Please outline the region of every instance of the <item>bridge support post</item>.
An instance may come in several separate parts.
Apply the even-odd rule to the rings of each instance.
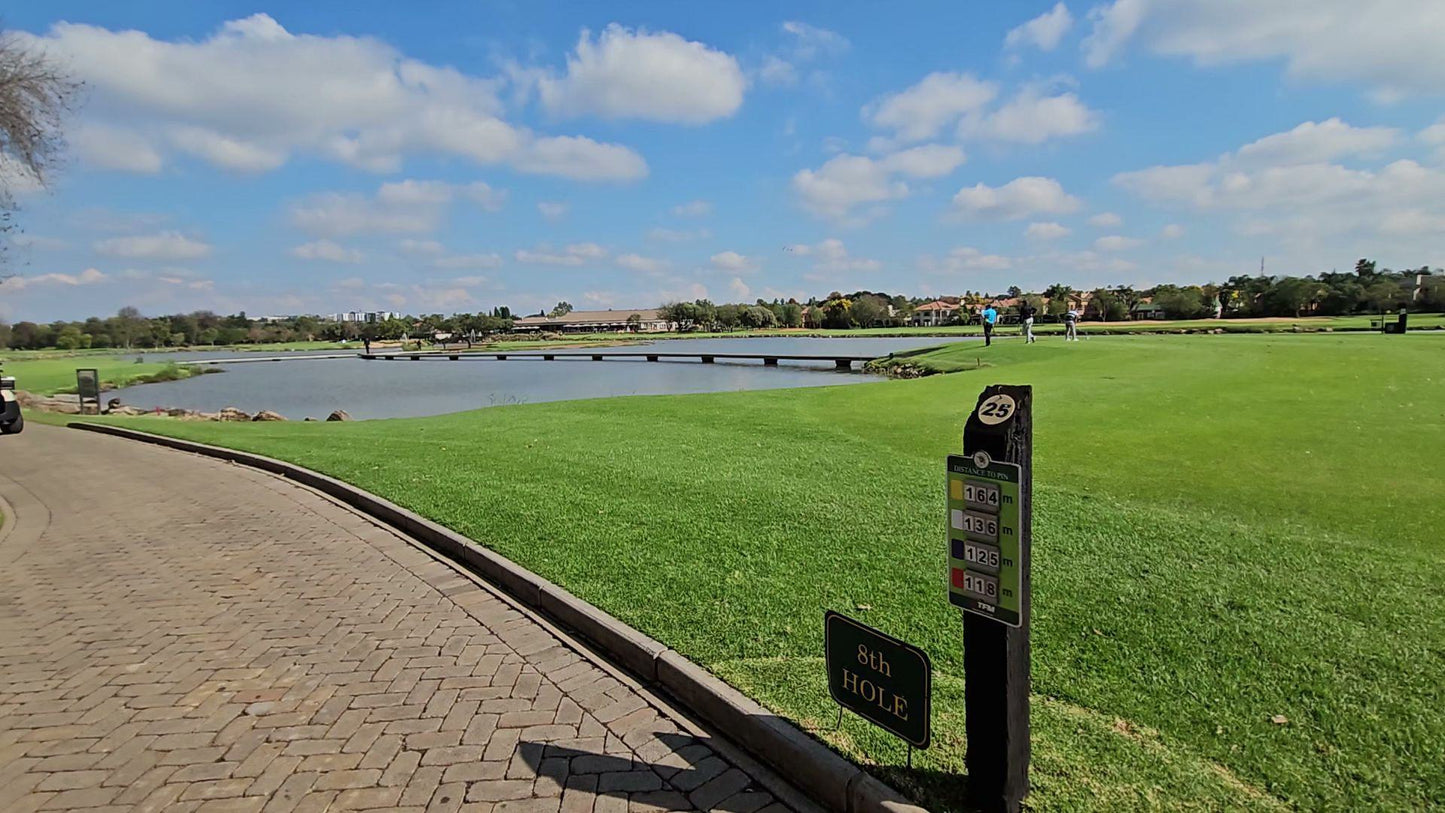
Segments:
[[[507,355],[505,354],[497,354],[496,356],[496,360],[505,360],[507,359]]]
[[[455,361],[459,360],[459,356],[457,355],[449,355],[448,358],[451,361]]]
[[[702,355],[701,358],[701,362],[705,364],[711,364],[715,362],[714,357],[710,355]]]
[[[776,367],[779,363],[779,359],[775,357],[765,357],[763,361],[764,366],[772,366]]]
[[[649,362],[659,362],[659,355],[647,355],[646,359]]]
[[[591,360],[596,361],[603,361],[603,356],[599,354],[594,354],[591,356]]]
[[[546,361],[551,361],[555,360],[555,356],[551,354],[545,354],[542,358]]]
[[[843,370],[851,370],[851,360],[847,359],[836,359],[836,368]]]

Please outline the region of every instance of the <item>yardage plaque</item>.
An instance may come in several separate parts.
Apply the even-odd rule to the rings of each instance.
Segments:
[[[947,460],[949,567],[949,601],[966,611],[992,618],[1011,626],[1020,626],[1022,618],[1023,560],[1020,554],[1020,466],[991,460],[985,456],[973,457],[950,455]]]

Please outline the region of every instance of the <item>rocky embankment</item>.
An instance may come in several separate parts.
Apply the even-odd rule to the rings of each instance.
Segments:
[[[122,404],[118,398],[111,398],[103,405],[102,414],[135,416],[148,415],[195,421],[244,422],[288,421],[286,417],[269,409],[250,414],[230,405],[216,412],[208,412],[174,408],[143,409]],[[80,414],[79,398],[76,394],[37,395],[21,390],[16,392],[17,399],[22,407],[39,411],[67,414]],[[343,410],[335,410],[327,416],[326,421],[348,421],[352,418]],[[312,417],[305,417],[304,421],[317,421]]]

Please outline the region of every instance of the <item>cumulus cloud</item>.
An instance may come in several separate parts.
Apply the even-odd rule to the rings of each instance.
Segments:
[[[408,179],[382,184],[372,197],[357,193],[319,193],[292,204],[288,213],[291,223],[306,232],[331,237],[360,233],[402,234],[431,232],[439,228],[452,203],[459,199],[471,201],[487,211],[497,211],[506,199],[505,190],[496,190],[482,182],[458,185],[432,180]]]
[[[291,254],[301,259],[312,260],[321,260],[340,263],[360,263],[364,258],[362,252],[356,249],[347,248],[331,240],[324,239],[299,245],[291,249]]]
[[[1130,249],[1141,245],[1143,241],[1136,238],[1116,235],[1098,237],[1094,242],[1094,246],[1097,250],[1104,251],[1121,251]]]
[[[323,157],[370,171],[396,172],[407,154],[432,154],[461,157],[483,165],[506,164],[520,171],[588,180],[629,180],[646,174],[644,160],[626,147],[571,137],[546,137],[505,121],[497,92],[502,82],[408,58],[377,38],[292,33],[263,12],[225,23],[207,38],[165,41],[136,30],[114,31],[95,25],[58,22],[43,36],[18,33],[23,43],[57,55],[91,93],[77,132],[77,156],[100,167],[153,173],[174,155],[188,155],[230,171],[259,172],[277,169],[298,152]]]
[[[851,46],[847,38],[833,31],[798,21],[785,21],[780,28],[787,37],[788,41],[783,50],[778,53],[765,55],[756,75],[764,84],[783,86],[797,85],[801,78],[799,66],[826,56],[836,55],[845,52]],[[821,75],[815,72],[812,76],[816,78]]]
[[[1185,232],[1185,228],[1178,224],[1167,224],[1161,230],[1160,237],[1164,239],[1176,239],[1182,236]]]
[[[986,253],[976,248],[967,246],[955,248],[943,257],[935,257],[931,255],[925,255],[919,258],[919,267],[923,272],[933,274],[952,274],[973,271],[986,271],[1005,270],[1013,267],[1013,260],[1006,256]]]
[[[573,53],[568,56],[565,76],[540,78],[537,86],[542,105],[556,116],[595,115],[616,120],[629,118],[672,123],[701,124],[733,115],[742,103],[747,82],[734,56],[669,32],[646,32],[611,24],[596,38],[584,29]]]
[[[200,259],[209,256],[212,250],[212,245],[172,231],[149,235],[142,235],[112,238],[96,242],[93,247],[96,252],[107,256],[156,261],[176,261]]]
[[[124,128],[90,123],[78,126],[67,138],[68,145],[84,164],[97,169],[125,171],[148,174],[159,172],[164,164],[160,153],[145,136]]]
[[[1266,136],[1240,148],[1235,155],[1239,163],[1253,165],[1278,165],[1326,162],[1347,157],[1370,157],[1380,155],[1400,141],[1400,131],[1386,127],[1354,127],[1335,117],[1322,122],[1307,121],[1289,131]]]
[[[1043,241],[1060,239],[1072,233],[1071,229],[1056,222],[1033,222],[1028,225],[1025,231],[1025,236],[1030,239]]]
[[[996,188],[981,183],[961,189],[953,198],[953,208],[956,213],[968,219],[987,220],[1017,220],[1040,214],[1066,214],[1077,210],[1080,205],[1078,199],[1067,194],[1055,179],[1042,177],[1022,177]]]
[[[680,217],[702,217],[711,214],[713,208],[711,202],[704,200],[694,200],[686,203],[673,206],[670,211],[673,216]]]
[[[30,276],[18,276],[10,278],[3,283],[6,292],[16,292],[26,290],[27,288],[57,285],[72,286],[90,285],[105,282],[109,279],[108,275],[94,268],[87,268],[77,274],[52,273]]]
[[[495,253],[475,253],[471,254],[449,255],[435,258],[431,263],[432,267],[444,270],[463,270],[490,269],[500,267],[502,263],[501,257]],[[475,285],[480,283],[471,282]]]
[[[980,80],[971,74],[934,72],[906,90],[886,96],[864,108],[863,117],[875,127],[894,131],[897,137],[906,141],[922,141],[938,136],[943,129],[965,116],[983,109],[999,94],[996,83]]]
[[[1250,237],[1274,238],[1296,248],[1301,256],[1318,257],[1327,244],[1354,252],[1360,239],[1378,239],[1379,235],[1416,238],[1414,242],[1393,242],[1395,248],[1433,256],[1445,217],[1445,168],[1424,165],[1406,158],[1375,167],[1354,167],[1318,159],[1369,156],[1393,142],[1394,135],[1327,122],[1261,139],[1213,161],[1180,165],[1161,165],[1114,175],[1113,184],[1152,203],[1179,206],[1202,212],[1234,213],[1236,233]]]
[[[1138,41],[1155,54],[1190,58],[1200,66],[1259,61],[1284,61],[1288,76],[1301,80],[1356,83],[1368,87],[1377,98],[1388,101],[1412,94],[1435,94],[1445,82],[1445,53],[1439,46],[1439,32],[1445,29],[1445,5],[1433,0],[1378,0],[1369,4],[1350,0],[1310,0],[1306,2],[1243,3],[1212,0],[1115,0],[1090,12],[1092,31],[1082,44],[1087,65],[1099,68],[1114,59],[1131,41]]]
[[[883,264],[877,260],[851,256],[843,242],[836,238],[828,238],[816,244],[796,244],[785,249],[796,256],[814,257],[813,271],[818,272],[869,272],[881,270]]]
[[[738,272],[745,272],[757,270],[758,266],[755,260],[734,251],[729,250],[712,255],[710,261],[713,267],[718,270]]]
[[[555,250],[549,245],[543,244],[534,249],[523,249],[515,251],[515,259],[519,262],[526,264],[557,265],[562,266],[579,266],[604,259],[607,255],[607,251],[597,244],[588,242],[569,245],[560,250]]]
[[[1114,212],[1103,212],[1092,216],[1088,220],[1089,224],[1101,228],[1115,228],[1123,224],[1123,218]]]
[[[709,238],[713,235],[709,229],[683,230],[677,230],[662,228],[653,228],[647,234],[648,239],[657,242],[667,242],[674,243],[695,241]]]
[[[537,204],[538,211],[544,218],[554,221],[559,220],[567,214],[570,207],[568,203],[564,202],[554,202],[544,201]]]
[[[922,145],[878,159],[848,154],[835,156],[817,170],[802,170],[793,176],[792,187],[804,207],[817,215],[841,220],[849,218],[857,206],[868,204],[877,204],[906,197],[911,190],[902,177],[921,179],[942,177],[952,172],[966,160],[963,151],[956,147],[940,145]]]
[[[669,263],[665,260],[647,257],[634,253],[625,253],[614,258],[614,264],[623,269],[648,273],[655,273],[668,269]]]
[[[1099,115],[1089,108],[1072,91],[1050,95],[1042,86],[1031,85],[1023,89],[1019,94],[997,109],[982,116],[965,117],[959,124],[959,137],[978,137],[1023,144],[1038,144],[1053,138],[1074,136],[1099,129]]]
[[[1060,1],[1050,10],[1009,31],[1005,39],[1005,46],[1011,48],[1029,45],[1036,47],[1043,51],[1052,51],[1072,26],[1073,17],[1064,3]]]

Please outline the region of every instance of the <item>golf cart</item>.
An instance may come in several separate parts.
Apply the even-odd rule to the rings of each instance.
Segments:
[[[23,430],[24,423],[19,404],[17,400],[15,390],[16,386],[15,379],[11,377],[0,375],[0,434],[17,434]]]

